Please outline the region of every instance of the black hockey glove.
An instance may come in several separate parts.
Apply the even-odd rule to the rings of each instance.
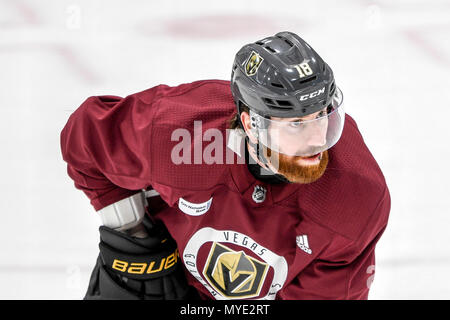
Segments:
[[[136,238],[104,226],[99,227],[101,241],[99,245],[100,253],[91,276],[87,292],[84,298],[86,300],[111,299],[140,299],[163,300],[198,299],[197,291],[188,285],[185,276],[178,254],[178,250],[175,242],[162,223],[153,224],[146,215],[142,222],[148,234],[147,238]]]

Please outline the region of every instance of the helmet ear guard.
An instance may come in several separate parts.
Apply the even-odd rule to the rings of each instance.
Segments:
[[[257,126],[254,121],[250,120],[250,126],[251,126],[247,133],[247,136],[249,140],[252,144],[258,143],[259,137],[258,127]],[[253,141],[254,140],[256,141]]]
[[[237,114],[239,126],[247,135],[248,137],[248,131],[249,131],[252,136],[255,140],[258,140],[258,123],[260,123],[259,118],[255,117],[255,113],[246,105],[240,101],[237,102],[238,108],[238,112]],[[245,112],[249,115],[250,119],[250,128],[248,129],[243,122],[241,118],[241,113]]]
[[[257,139],[259,135],[258,130],[259,129],[261,128],[261,123],[259,117],[251,110],[249,111],[251,130],[252,133]]]

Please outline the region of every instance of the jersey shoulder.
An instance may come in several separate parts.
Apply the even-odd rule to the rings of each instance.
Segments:
[[[329,164],[323,177],[316,182],[305,186],[306,192],[300,192],[299,204],[307,210],[303,210],[311,219],[334,232],[352,240],[356,240],[364,238],[370,239],[386,225],[390,209],[390,194],[383,173],[366,145],[354,119],[347,115],[343,133],[338,143],[329,150]]]
[[[157,183],[176,188],[194,190],[203,190],[225,182],[228,173],[227,158],[229,151],[226,146],[228,122],[237,110],[232,97],[229,81],[215,80],[204,80],[173,87],[165,86],[160,88],[154,106],[154,110],[150,149],[152,168],[152,179]]]

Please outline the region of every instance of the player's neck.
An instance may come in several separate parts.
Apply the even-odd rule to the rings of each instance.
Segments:
[[[272,172],[273,171],[269,169],[268,166],[261,162],[257,156],[255,148],[251,145],[250,145],[248,141],[246,141],[246,150],[248,153],[248,157],[246,157],[246,159],[247,163],[252,164],[257,164],[261,167],[268,171]]]
[[[255,148],[246,141],[245,156],[247,166],[252,175],[257,179],[271,184],[286,183],[290,183],[287,179],[280,175],[275,173],[258,159]]]

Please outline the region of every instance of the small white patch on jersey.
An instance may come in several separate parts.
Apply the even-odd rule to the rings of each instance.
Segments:
[[[203,203],[192,203],[180,197],[178,202],[178,206],[180,210],[189,215],[194,216],[199,216],[204,214],[210,209],[213,197],[212,197],[207,201]]]

